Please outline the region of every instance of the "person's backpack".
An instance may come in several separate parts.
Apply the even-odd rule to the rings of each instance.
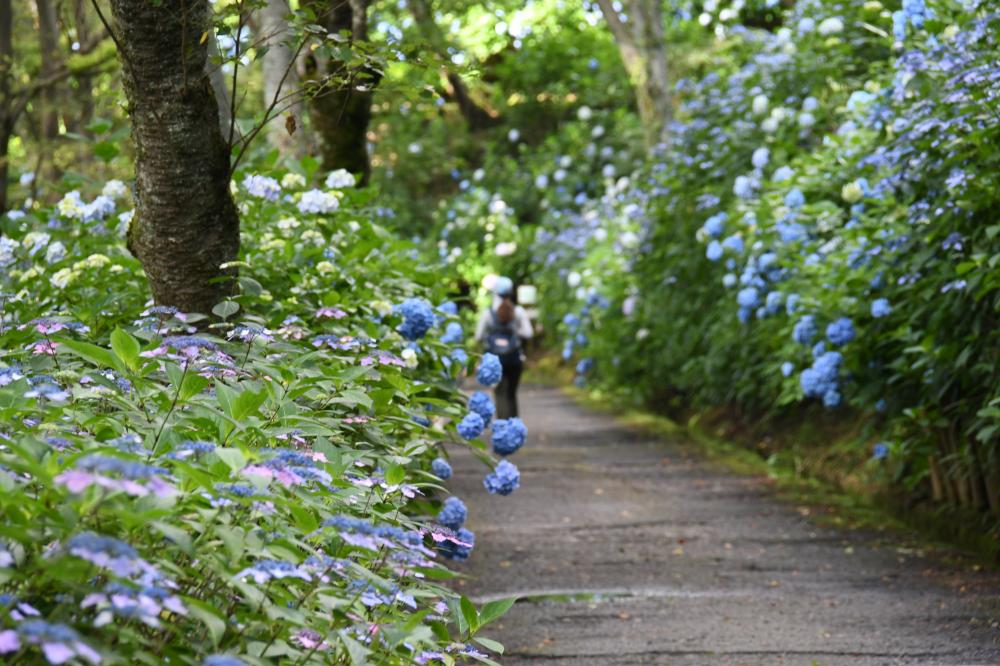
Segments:
[[[498,356],[507,356],[519,351],[520,347],[520,341],[515,331],[513,320],[506,324],[500,322],[497,315],[496,311],[491,310],[492,322],[487,332],[485,339],[487,351]]]

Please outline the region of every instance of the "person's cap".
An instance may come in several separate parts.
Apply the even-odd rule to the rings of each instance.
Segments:
[[[513,281],[507,277],[501,276],[496,279],[494,286],[494,292],[499,296],[511,295],[513,291]]]

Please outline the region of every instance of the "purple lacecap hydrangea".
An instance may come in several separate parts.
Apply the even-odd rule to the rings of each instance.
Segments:
[[[499,420],[494,423],[492,429],[492,443],[494,452],[503,456],[512,454],[521,448],[526,441],[527,433],[527,428],[521,419],[512,416],[512,418]]]
[[[275,579],[296,578],[307,581],[311,580],[312,576],[295,564],[283,560],[265,559],[256,562],[251,566],[244,569],[233,577],[239,579],[251,578],[256,584],[263,584]]]
[[[474,412],[469,412],[456,427],[460,436],[467,440],[472,440],[479,436],[483,431],[486,424],[482,417],[478,414]]]
[[[102,660],[101,655],[82,641],[80,635],[73,629],[65,624],[48,622],[44,620],[37,619],[23,622],[16,629],[0,631],[0,655],[18,651],[25,644],[37,646],[42,652],[47,662],[51,664],[60,664],[68,662],[75,657],[93,664],[99,664]]]
[[[475,534],[471,531],[465,528],[461,528],[456,531],[455,536],[460,543],[451,540],[443,541],[438,545],[438,549],[445,558],[458,561],[467,560],[471,554],[475,544]]]
[[[501,380],[503,371],[499,357],[490,353],[484,353],[477,372],[477,381],[482,385],[488,387],[497,385]]]
[[[463,525],[467,517],[467,506],[457,497],[449,497],[445,501],[437,516],[437,522],[453,530],[459,530]]]
[[[484,479],[484,486],[489,493],[493,494],[506,495],[510,494],[519,487],[520,474],[516,466],[506,460],[502,460],[495,468],[493,472],[487,475]]]

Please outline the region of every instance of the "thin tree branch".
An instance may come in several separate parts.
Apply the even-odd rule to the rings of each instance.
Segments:
[[[230,152],[234,144],[233,140],[235,132],[236,122],[236,100],[238,76],[240,53],[240,41],[244,24],[243,0],[240,0],[238,11],[238,26],[236,34],[233,70],[232,89],[230,97],[230,127],[227,142]]]
[[[309,38],[304,38],[300,43],[293,54],[283,74],[275,91],[274,97],[265,112],[264,118],[243,140],[243,144],[240,150],[230,168],[230,176],[234,173],[238,165],[253,139],[258,135],[265,125],[279,115],[270,116],[278,104],[285,99],[288,99],[291,95],[281,98],[280,93],[290,73]],[[230,151],[234,145],[230,143]],[[291,104],[289,106],[285,108],[291,108]]]

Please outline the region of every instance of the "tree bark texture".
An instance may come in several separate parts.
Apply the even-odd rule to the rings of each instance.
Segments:
[[[68,131],[80,134],[88,133],[86,129],[93,120],[94,108],[93,80],[91,76],[85,75],[78,75],[75,82],[75,90],[70,91],[78,107],[78,112],[74,115],[64,114],[64,121],[67,126]],[[90,4],[85,0],[73,0],[73,7],[72,17],[77,39],[81,46],[81,50],[93,40],[93,32],[90,22]]]
[[[460,75],[449,67],[442,66],[442,75],[447,85],[447,93],[457,105],[469,128],[473,132],[497,126],[502,123],[502,118],[496,113],[477,104]],[[429,0],[408,0],[407,4],[424,38],[437,55],[446,58],[447,50],[444,36],[434,17]]]
[[[295,99],[282,100],[290,95],[298,95],[300,81],[295,61],[295,51],[288,42],[293,35],[287,19],[291,12],[287,0],[268,0],[260,12],[260,30],[262,37],[269,48],[263,57],[264,109],[269,108],[275,100],[279,100],[275,109],[286,109],[281,116],[268,122],[267,139],[270,146],[278,150],[282,156],[297,159],[305,153],[304,131],[301,102]]]
[[[233,292],[234,271],[219,266],[236,258],[239,247],[239,218],[229,190],[229,149],[220,129],[218,105],[206,71],[207,45],[206,33],[211,36],[211,7],[208,0],[111,0],[122,64],[122,73],[136,152],[136,213],[129,230],[128,246],[145,268],[156,303],[189,312],[209,313],[214,305]]]
[[[59,26],[55,3],[51,0],[36,0],[36,7],[38,16],[41,65],[40,73],[42,78],[49,78],[62,68],[59,40]],[[42,130],[41,134],[46,143],[55,139],[60,135],[60,86],[52,85],[43,89],[40,94],[41,108],[40,118]]]
[[[612,0],[597,0],[611,31],[635,92],[638,111],[645,131],[647,144],[651,148],[662,140],[673,113],[669,71],[665,40],[662,3],[658,0],[628,0],[625,4],[627,20],[623,21],[619,14],[614,8]]]
[[[370,66],[354,67],[338,59],[331,59],[324,65],[313,53],[306,59],[306,76],[314,81],[316,88],[310,99],[309,109],[313,128],[320,140],[323,167],[328,170],[344,169],[358,176],[360,185],[367,183],[370,175],[370,162],[367,147],[367,131],[372,116],[371,105],[374,90],[382,75]],[[329,33],[338,34],[347,31],[352,44],[367,41],[367,0],[313,0],[307,3],[315,12],[318,21]]]

